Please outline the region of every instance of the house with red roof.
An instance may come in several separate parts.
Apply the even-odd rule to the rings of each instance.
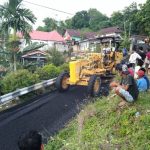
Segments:
[[[34,31],[30,32],[31,43],[37,42],[38,43],[43,43],[46,45],[43,47],[39,49],[42,50],[46,50],[50,48],[55,47],[58,51],[62,52],[66,50],[68,50],[68,46],[67,46],[65,41],[63,37],[56,31],[47,32],[39,31]],[[22,44],[20,46],[21,48],[25,48],[27,46],[25,42],[25,39],[22,39],[22,37],[20,33],[18,35],[20,38],[20,40]]]
[[[64,39],[66,41],[80,41],[81,39],[81,35],[79,31],[77,30],[71,29],[67,29],[65,30]]]

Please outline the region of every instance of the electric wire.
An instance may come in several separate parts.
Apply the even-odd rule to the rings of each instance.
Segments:
[[[64,13],[70,15],[74,15],[74,14],[60,10],[52,8],[42,5],[34,3],[24,0],[24,2],[34,5],[45,8],[50,9],[54,11],[61,12],[59,13]]]

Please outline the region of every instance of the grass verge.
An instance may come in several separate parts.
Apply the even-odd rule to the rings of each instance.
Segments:
[[[62,130],[55,136],[51,138],[49,142],[45,147],[46,150],[128,150],[150,150],[150,91],[145,93],[140,93],[139,98],[134,104],[131,104],[123,108],[118,107],[119,99],[118,97],[111,97],[111,96],[100,99],[99,98],[85,106],[77,116]]]

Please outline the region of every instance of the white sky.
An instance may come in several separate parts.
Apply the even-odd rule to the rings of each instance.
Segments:
[[[87,10],[90,8],[95,8],[102,13],[108,15],[106,16],[111,16],[111,14],[115,11],[121,10],[125,7],[130,5],[133,2],[141,3],[145,3],[147,1],[145,0],[31,0],[24,0],[23,4],[25,8],[27,8],[31,10],[37,18],[37,21],[33,28],[35,28],[40,25],[43,25],[42,20],[47,17],[49,17],[53,18],[57,20],[64,20],[73,16],[61,13],[48,9],[33,5],[25,2],[26,1],[34,3],[56,9],[71,13],[72,14],[74,14],[79,11],[83,10]],[[2,5],[8,0],[0,0],[0,4]]]

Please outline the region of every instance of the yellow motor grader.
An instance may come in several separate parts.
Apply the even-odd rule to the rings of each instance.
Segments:
[[[111,51],[109,51],[111,52],[106,54],[98,53],[89,53],[87,57],[83,59],[80,59],[75,61],[71,61],[69,64],[70,71],[69,72],[64,72],[59,75],[56,80],[56,88],[61,92],[68,90],[70,85],[74,85],[87,86],[87,91],[90,96],[96,96],[100,93],[101,83],[101,76],[107,76],[107,74],[112,73],[115,66],[118,63],[122,60],[123,56],[121,52]]]

